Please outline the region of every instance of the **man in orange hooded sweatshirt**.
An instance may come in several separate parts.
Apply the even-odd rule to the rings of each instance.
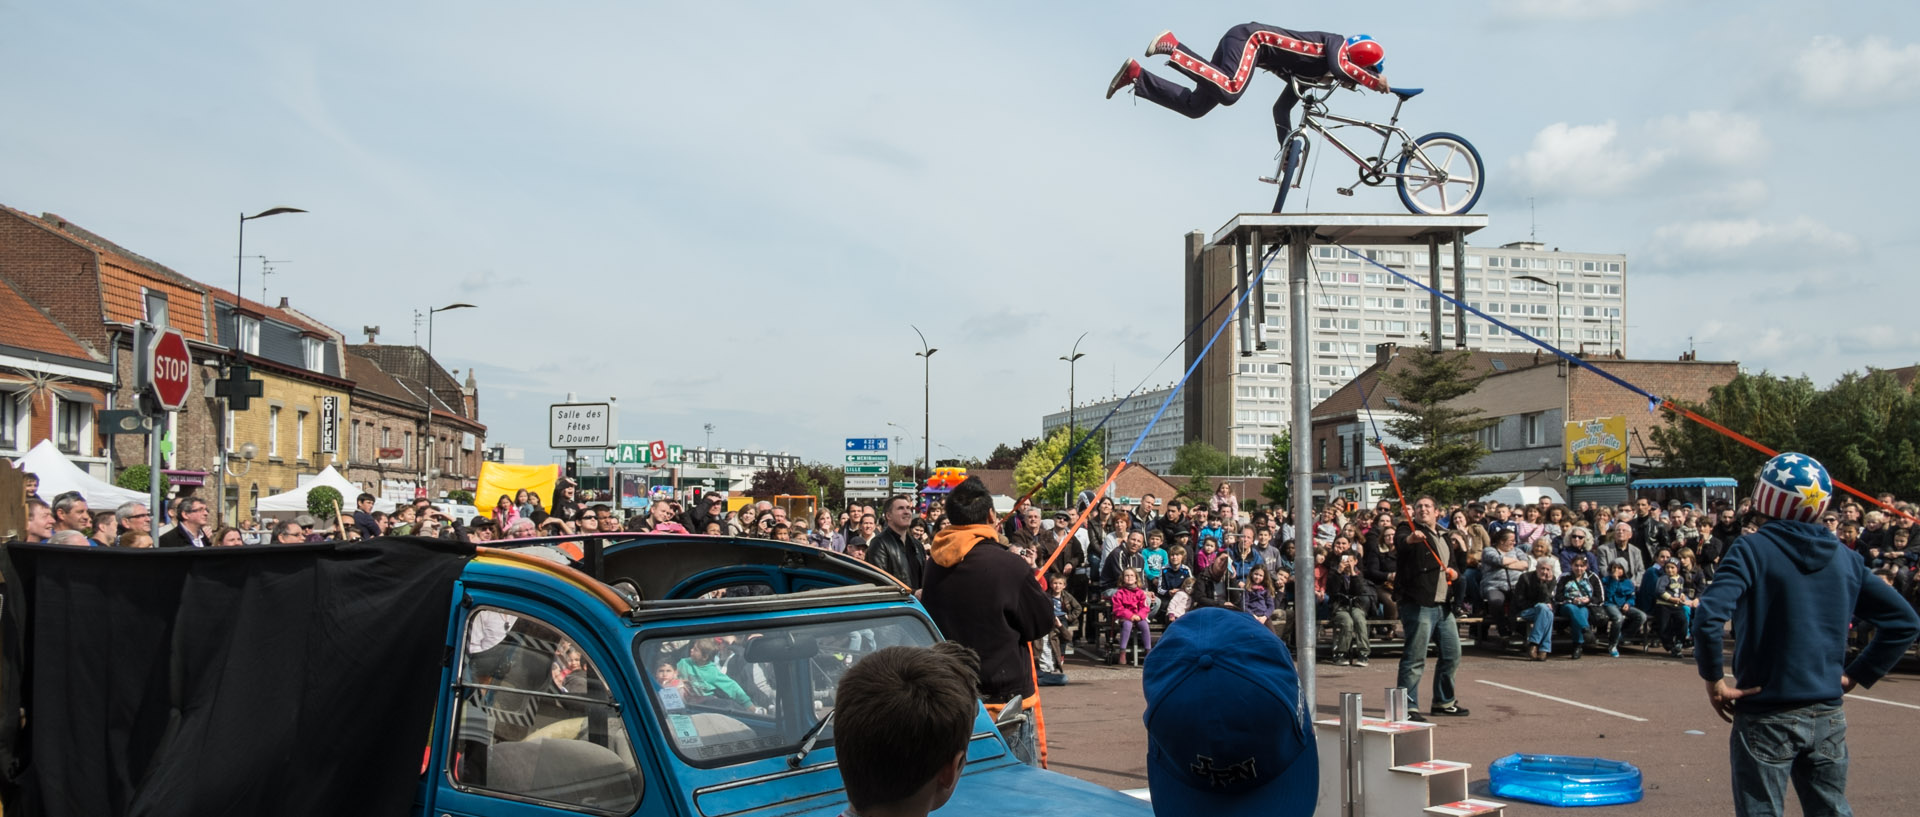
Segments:
[[[922,602],[943,636],[973,649],[980,657],[979,692],[990,707],[1018,696],[1032,699],[1037,693],[1029,643],[1043,637],[1053,626],[1052,604],[1034,578],[1033,566],[1000,543],[990,492],[976,475],[957,485],[945,502],[949,525],[936,534],[923,578]]]

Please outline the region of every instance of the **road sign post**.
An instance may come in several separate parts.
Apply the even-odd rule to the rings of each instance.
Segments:
[[[151,400],[151,405],[157,409],[147,424],[147,438],[149,477],[149,509],[156,527],[161,520],[161,469],[160,444],[172,412],[182,409],[190,395],[192,382],[192,357],[183,334],[171,328],[158,328],[142,323],[136,326],[135,348],[144,352],[137,366],[136,389]]]

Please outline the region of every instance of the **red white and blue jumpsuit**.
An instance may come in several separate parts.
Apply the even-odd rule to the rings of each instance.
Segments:
[[[1217,106],[1235,104],[1245,90],[1254,69],[1263,69],[1278,75],[1315,79],[1331,77],[1384,93],[1390,90],[1381,76],[1353,62],[1347,54],[1345,36],[1327,32],[1298,32],[1258,23],[1248,23],[1233,27],[1222,37],[1210,62],[1182,44],[1171,54],[1171,65],[1197,80],[1194,90],[1144,71],[1134,84],[1138,96],[1192,118],[1199,118]],[[1281,140],[1291,132],[1290,111],[1298,101],[1290,86],[1279,98],[1273,108],[1274,120]]]

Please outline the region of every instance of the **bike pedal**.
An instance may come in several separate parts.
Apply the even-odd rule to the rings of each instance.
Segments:
[[[1258,178],[1259,182],[1271,184],[1279,184],[1279,181],[1275,177],[1263,176]]]
[[[1337,188],[1336,192],[1341,195],[1350,197],[1354,195],[1354,190],[1351,188]]]

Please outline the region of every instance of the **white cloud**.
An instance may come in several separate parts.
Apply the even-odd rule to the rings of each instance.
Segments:
[[[1625,189],[1664,161],[1665,156],[1658,152],[1633,152],[1620,146],[1617,123],[1610,121],[1596,125],[1573,125],[1562,122],[1549,125],[1537,133],[1529,150],[1510,164],[1522,183],[1537,191],[1576,196],[1614,193]]]
[[[1653,231],[1653,239],[1684,253],[1723,253],[1773,245],[1800,245],[1809,249],[1847,253],[1859,248],[1860,240],[1804,216],[1787,222],[1765,222],[1758,219],[1723,219],[1719,221],[1691,221],[1668,225]]]
[[[1884,37],[1866,37],[1855,46],[1836,36],[1821,35],[1815,37],[1793,62],[1792,78],[1803,101],[1824,106],[1861,108],[1892,101],[1902,101],[1920,95],[1920,44],[1894,45]]]
[[[1845,354],[1862,355],[1872,354],[1887,360],[1884,353],[1899,352],[1911,355],[1916,348],[1920,348],[1920,330],[1876,324],[1872,325],[1850,326],[1839,331],[1836,339],[1839,350]]]
[[[1718,111],[1694,111],[1681,116],[1669,116],[1654,120],[1648,124],[1648,135],[1661,149],[1671,151],[1675,156],[1714,165],[1731,166],[1746,164],[1763,158],[1769,150],[1769,144],[1758,120],[1741,114]]]
[[[1530,20],[1588,20],[1625,17],[1658,4],[1658,0],[1496,0],[1492,8],[1497,15],[1511,18]]]

